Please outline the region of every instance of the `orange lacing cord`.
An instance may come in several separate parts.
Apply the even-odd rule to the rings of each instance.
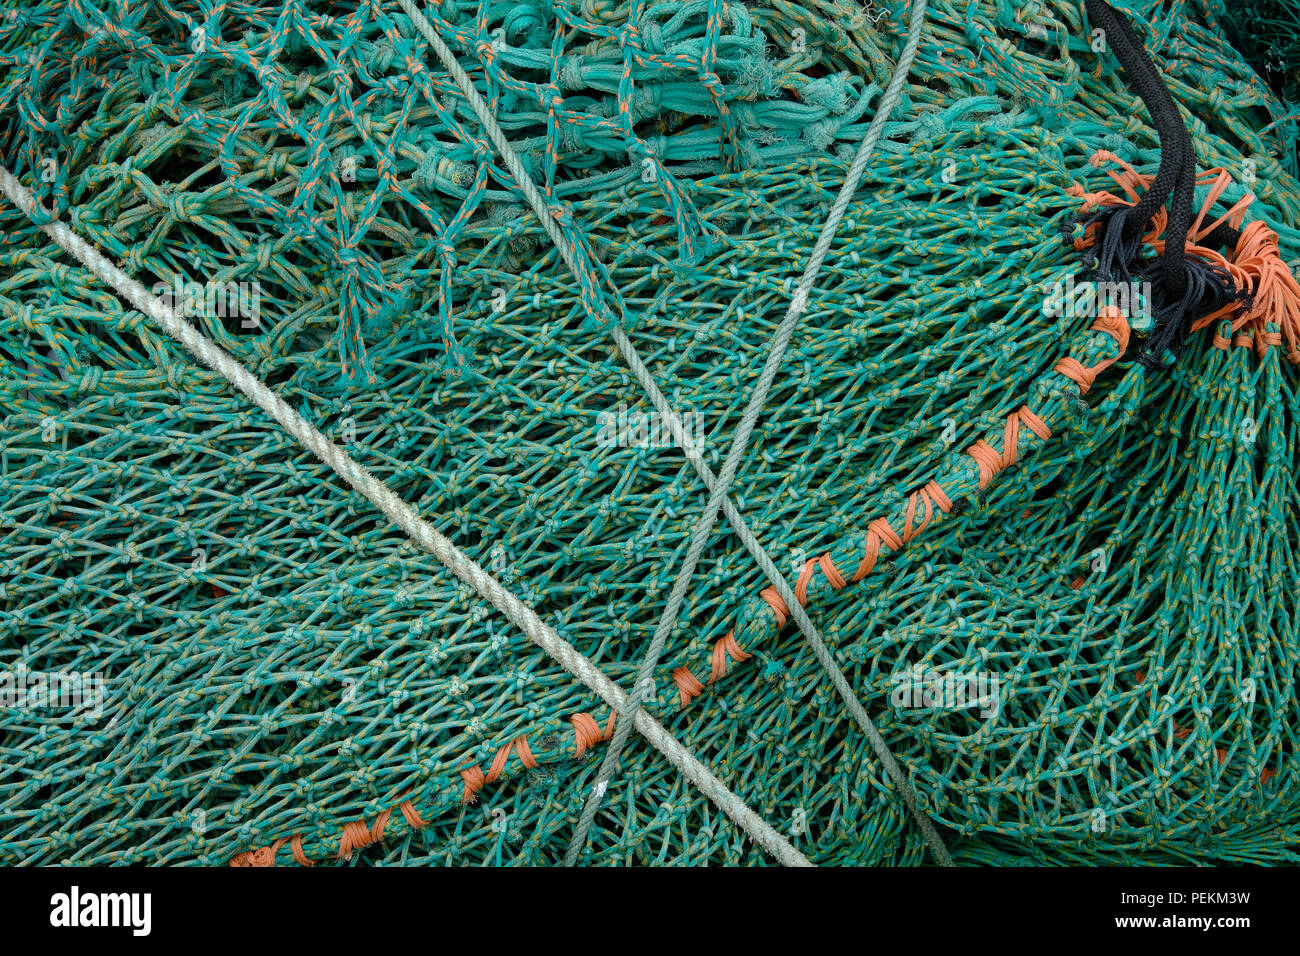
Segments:
[[[733,631],[729,631],[724,637],[715,642],[711,658],[711,671],[707,683],[701,683],[685,666],[675,669],[670,675],[679,692],[679,700],[682,706],[686,706],[694,698],[700,695],[707,685],[719,680],[726,673],[728,657],[740,663],[752,656],[741,649],[735,640]]]
[[[1099,150],[1090,157],[1090,164],[1099,168],[1102,162],[1112,162],[1124,167],[1125,172],[1105,171],[1127,195],[1126,199],[1107,191],[1087,192],[1077,181],[1066,189],[1067,194],[1083,200],[1082,212],[1090,212],[1105,206],[1135,205],[1154,180],[1154,176],[1141,174],[1125,161],[1107,150]],[[1167,221],[1167,212],[1163,207],[1152,217],[1152,230],[1144,236],[1144,241],[1150,243],[1162,235]],[[1101,223],[1092,223],[1085,231],[1083,236],[1074,240],[1074,247],[1078,252],[1095,245]]]
[[[521,764],[528,770],[539,766],[528,745],[526,736],[521,735],[510,741],[497,752],[486,774],[477,766],[460,771],[465,787],[462,803],[473,803],[484,786],[494,782],[502,775],[512,752],[517,753]],[[344,824],[341,834],[337,859],[348,860],[355,851],[381,841],[394,809],[390,808],[380,813],[371,827],[362,820],[349,821]],[[288,842],[295,861],[304,866],[314,866],[303,850],[301,833],[288,838],[279,838],[267,846],[238,854],[231,859],[230,865],[237,867],[261,867],[274,866],[277,852]],[[612,711],[603,731],[590,714],[578,712],[569,718],[575,729],[576,756],[580,757],[595,743],[609,739],[613,733],[616,715]],[[428,825],[408,797],[396,807],[413,830],[418,831]]]
[[[367,827],[363,820],[345,822],[337,859],[350,860],[354,850],[363,848],[381,840],[392,813],[391,808],[378,815],[373,827]],[[303,850],[301,833],[288,838],[279,838],[268,846],[236,855],[230,862],[231,867],[267,867],[275,865],[275,855],[281,847],[288,843],[295,861],[304,866],[314,866],[315,862],[308,858]],[[427,825],[407,798],[397,808],[413,829],[418,831]]]
[[[1128,349],[1130,334],[1130,327],[1121,310],[1114,306],[1107,306],[1101,309],[1090,330],[1108,333],[1115,339],[1118,345],[1117,355],[1090,368],[1084,366],[1072,357],[1066,356],[1059,360],[1054,370],[1072,380],[1078,385],[1081,394],[1086,394],[1099,374],[1120,358]],[[1046,427],[1040,420],[1039,425]]]
[[[978,488],[983,489],[1003,470],[1017,461],[1020,424],[1025,424],[1043,441],[1049,440],[1052,434],[1051,429],[1025,405],[1008,417],[1004,433],[1004,452],[1000,455],[983,439],[978,440],[965,451],[975,460],[979,468]],[[1076,360],[1066,357],[1059,361],[1055,370],[1062,371],[1062,364],[1068,362],[1083,369]],[[1097,373],[1085,369],[1083,374],[1091,374],[1090,383]],[[1080,381],[1081,392],[1087,390]]]
[[[599,742],[607,740],[612,737],[617,714],[612,709],[603,733],[594,719],[588,713],[578,713],[571,716],[570,721],[575,726],[576,750],[575,757],[581,758],[588,748]]]
[[[470,803],[475,801],[478,793],[484,786],[495,782],[503,773],[511,751],[517,751],[522,765],[527,769],[535,769],[538,765],[530,750],[525,736],[517,736],[498,750],[486,774],[479,767],[474,766],[461,771],[461,776],[465,783],[463,802]]]

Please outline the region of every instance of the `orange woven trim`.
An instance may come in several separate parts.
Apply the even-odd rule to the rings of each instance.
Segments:
[[[418,813],[409,799],[400,804],[399,809],[409,826],[414,830],[419,830],[424,828],[427,824]]]
[[[877,518],[868,524],[863,558],[847,583],[828,552],[804,564],[797,578],[794,593],[801,606],[806,606],[809,586],[817,570],[821,570],[831,588],[837,590],[863,579],[874,569],[883,550],[897,551],[926,529],[933,517],[935,507],[948,514],[954,505],[939,484],[932,480],[908,496],[902,536],[896,533],[886,518]],[[1025,405],[1007,417],[1001,455],[984,440],[977,440],[967,451],[979,466],[979,489],[985,488],[997,474],[1017,460],[1020,428],[1026,425],[1040,440],[1049,441],[1053,433],[1046,423]],[[1056,369],[1076,381],[1084,393],[1097,375],[1122,356],[1128,344],[1130,332],[1128,324],[1118,309],[1108,308],[1093,322],[1092,330],[1108,332],[1119,344],[1117,356],[1089,369],[1067,356]],[[727,655],[738,661],[749,658],[736,644],[731,631],[714,646],[709,684],[725,675]],[[706,687],[683,665],[672,672],[682,707],[701,694]],[[772,585],[760,591],[760,597],[773,612],[779,631],[789,620],[789,608]]]
[[[922,532],[931,522],[936,505],[942,513],[949,513],[954,505],[941,487],[933,480],[909,496],[903,532],[901,536],[894,531],[886,519],[880,517],[868,524],[864,556],[852,578],[846,580],[835,565],[829,552],[804,564],[797,578],[794,593],[801,605],[807,605],[808,587],[819,568],[832,589],[839,590],[849,583],[856,583],[870,573],[883,549],[898,550]],[[789,609],[774,587],[770,586],[760,591],[760,596],[773,612],[778,630],[784,627],[789,617]],[[1044,438],[1050,437],[1050,431],[1038,417],[1024,408],[1017,422],[1023,421]],[[685,678],[690,672],[685,668],[678,668],[686,674],[677,684],[684,704],[699,694]],[[719,660],[717,647],[715,647],[715,662]],[[922,512],[921,521],[917,522],[918,512]]]
[[[1107,306],[1102,309],[1099,315],[1090,327],[1091,331],[1105,332],[1113,337],[1119,347],[1115,356],[1089,368],[1084,366],[1073,357],[1067,356],[1059,360],[1054,370],[1075,382],[1078,386],[1081,394],[1086,394],[1099,374],[1124,355],[1129,344],[1130,328],[1122,312],[1114,306]]]
[[[381,812],[369,828],[363,820],[346,821],[343,826],[337,858],[347,860],[357,850],[381,841],[394,809],[399,810],[411,829],[420,830],[428,825],[407,796],[398,806]],[[464,785],[463,803],[472,803],[485,786],[496,781],[503,774],[511,752],[517,754],[522,765],[528,770],[539,766],[528,744],[527,737],[520,735],[498,750],[487,772],[476,766],[465,768],[459,772]],[[230,866],[275,866],[275,855],[285,843],[289,843],[294,860],[305,867],[315,865],[304,853],[300,834],[295,834],[290,838],[280,838],[270,845],[238,854],[231,858]],[[574,725],[577,744],[577,756],[581,756],[589,746],[612,736],[616,715],[612,711],[603,732],[589,714],[582,713],[571,715],[570,720]],[[739,661],[749,657],[735,648]]]
[[[729,658],[739,663],[749,659],[751,655],[743,651],[734,639],[734,631],[729,631],[726,635],[715,643],[712,655],[711,670],[708,683],[712,684],[726,674]]]
[[[874,569],[883,550],[899,550],[923,531],[933,518],[935,505],[945,514],[951,511],[953,503],[938,483],[932,480],[908,497],[902,535],[897,534],[885,518],[877,518],[868,524],[863,556],[853,576],[846,582],[828,553],[804,564],[797,579],[794,594],[802,606],[807,604],[807,588],[819,567],[832,588],[837,591],[848,583],[858,583]],[[978,440],[966,451],[976,462],[979,469],[979,489],[985,488],[997,474],[1018,459],[1020,428],[1026,426],[1042,441],[1049,441],[1053,433],[1045,421],[1025,405],[1007,417],[1001,454],[984,440]],[[1093,323],[1090,330],[1111,334],[1118,346],[1116,355],[1088,369],[1068,355],[1058,362],[1056,370],[1074,381],[1084,394],[1099,374],[1124,355],[1129,343],[1130,327],[1118,308],[1106,307]],[[699,694],[704,686],[683,666],[672,673],[684,705]],[[778,631],[788,622],[789,610],[773,586],[760,591],[760,596],[773,612]],[[715,646],[715,674],[723,660]]]
[[[582,757],[589,747],[612,737],[616,718],[616,714],[612,709],[603,733],[592,716],[586,713],[578,713],[571,715],[569,719],[575,728],[576,750],[576,757]]]
[[[702,693],[705,687],[690,671],[687,667],[683,666],[672,671],[671,676],[679,691],[679,699],[682,706],[686,706],[693,699]]]
[[[1003,470],[1016,462],[1018,458],[1018,446],[1021,423],[1027,425],[1034,434],[1043,441],[1049,440],[1052,434],[1050,428],[1025,405],[1008,416],[1005,426],[1003,452],[1000,454],[982,438],[965,450],[976,462],[979,468],[978,487],[982,490]]]

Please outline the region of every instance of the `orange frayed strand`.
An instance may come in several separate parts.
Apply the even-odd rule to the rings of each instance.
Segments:
[[[1233,332],[1246,325],[1252,327],[1255,349],[1261,357],[1268,347],[1283,346],[1288,362],[1300,364],[1300,284],[1281,257],[1277,233],[1258,220],[1247,225],[1234,251],[1233,264],[1245,274],[1250,300],[1239,321],[1234,323]]]

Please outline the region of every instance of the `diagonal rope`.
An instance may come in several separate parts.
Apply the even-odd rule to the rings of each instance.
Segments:
[[[699,560],[709,540],[723,499],[727,496],[759,416],[840,223],[860,183],[869,160],[907,80],[924,22],[925,0],[914,0],[908,36],[892,77],[825,222],[783,320],[770,343],[768,356],[736,432],[716,483],[710,487],[710,497],[693,530],[691,541],[632,690],[631,699],[634,714],[640,710],[643,688],[653,674],[677,620]],[[568,865],[576,863],[608,786],[617,770],[619,758],[630,732],[627,720],[618,726],[604,756],[595,787],[589,795],[565,858]],[[887,764],[897,765],[860,701],[811,623],[805,636],[840,694]],[[909,805],[940,861],[951,864],[942,841],[927,817],[920,813],[909,787],[905,792]],[[786,606],[802,606],[796,599]],[[900,769],[897,776],[905,781]]]
[[[630,718],[640,712],[643,689],[678,614],[685,590],[720,506],[740,539],[791,612],[792,617],[892,779],[940,863],[951,866],[951,858],[939,833],[917,804],[916,793],[786,581],[747,526],[727,493],[751,432],[839,224],[906,81],[924,23],[925,0],[914,0],[907,40],[876,115],[865,136],[811,256],[782,325],[770,346],[770,354],[719,479],[715,476],[684,434],[679,417],[667,402],[622,328],[615,324],[611,331],[620,353],[711,493],[710,501],[694,533],[690,552],[677,579],[648,654],[632,690]],[[492,113],[455,56],[411,0],[396,0],[453,78],[567,266],[577,276],[583,274],[573,248],[558,225],[553,210],[521,162]],[[627,737],[626,720],[619,723],[565,860],[572,865],[607,786],[610,770]],[[598,307],[607,311],[602,298]]]
[[[99,251],[40,206],[33,195],[4,166],[0,165],[0,190],[51,239],[209,367],[221,375],[273,419],[302,446],[312,452],[416,542],[496,608],[563,667],[620,713],[629,712],[628,696],[599,669],[542,620],[532,608],[508,590],[419,515],[418,511],[307,421],[240,362],[174,313],[161,299],[150,294],[144,286],[108,261]],[[783,865],[811,865],[809,861],[778,832],[726,787],[724,783],[645,711],[637,711],[629,720],[682,773]]]

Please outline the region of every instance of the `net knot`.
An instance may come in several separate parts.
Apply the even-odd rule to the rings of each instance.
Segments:
[[[336,64],[327,71],[326,76],[334,85],[336,91],[351,91],[353,85],[353,81],[351,76],[341,64]],[[310,75],[306,75],[309,82],[310,80]]]
[[[636,88],[631,99],[631,113],[634,122],[647,117],[653,116],[660,112],[662,105],[662,98],[663,86],[656,84],[646,84]]]
[[[654,22],[646,22],[642,27],[634,23],[628,23],[620,31],[618,37],[620,45],[638,52],[642,52],[652,55],[662,54],[665,50],[662,32],[658,24]]]
[[[192,216],[192,212],[187,203],[187,194],[176,194],[167,198],[166,208],[169,216],[178,222],[186,222],[191,220]]]
[[[339,264],[350,272],[359,273],[362,260],[362,254],[356,246],[344,244],[339,246],[336,253]]]
[[[539,88],[539,97],[543,108],[551,112],[556,111],[563,105],[563,96],[559,87],[554,84],[547,84]]]
[[[82,376],[78,384],[78,390],[81,392],[94,392],[98,387],[103,375],[103,369],[99,366],[93,365],[87,367],[83,372]]]
[[[917,138],[927,140],[938,138],[947,130],[949,123],[941,110],[931,110],[920,115],[916,120]]]
[[[456,259],[456,247],[454,243],[444,238],[440,238],[434,243],[433,247],[435,254],[441,263],[450,268],[454,267]]]

